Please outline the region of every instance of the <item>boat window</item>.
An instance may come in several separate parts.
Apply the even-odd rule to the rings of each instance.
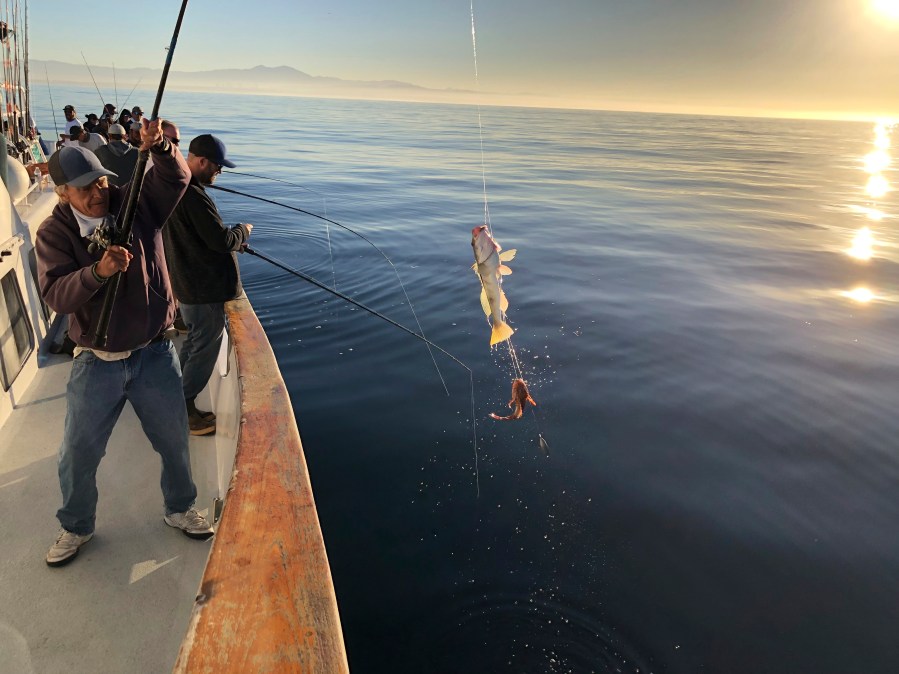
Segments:
[[[39,290],[37,263],[36,251],[33,247],[28,250],[28,262],[37,296],[40,300],[43,317],[48,326],[52,316],[51,311],[49,307],[44,300]]]
[[[10,270],[0,280],[0,381],[4,392],[9,389],[34,349],[34,336],[14,269]]]

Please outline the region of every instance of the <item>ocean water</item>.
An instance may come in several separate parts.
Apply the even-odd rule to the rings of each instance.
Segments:
[[[899,257],[895,193],[877,189],[895,173],[875,166],[891,130],[869,124],[483,107],[483,165],[476,107],[193,94],[170,92],[162,113],[180,123],[184,139],[209,131],[224,139],[238,170],[290,181],[303,187],[225,173],[218,184],[325,215],[364,234],[394,262],[426,335],[473,371],[475,448],[468,371],[438,353],[435,366],[421,341],[257,259],[241,258],[245,287],[274,347],[295,408],[335,583],[351,668],[356,673],[416,672],[890,673],[899,671],[899,456],[899,352]],[[414,330],[418,327],[391,266],[366,241],[308,216],[236,196],[215,193],[226,222],[252,221],[254,247],[337,288]],[[493,422],[486,414],[505,411],[515,370],[507,347],[491,349],[470,247],[471,228],[484,222],[484,177],[491,224],[501,246],[519,251],[504,282],[518,358],[538,406],[516,422]],[[56,107],[100,108],[95,91],[54,89]],[[152,108],[152,91],[137,91],[129,104]],[[54,123],[47,111],[37,119],[46,132]],[[550,443],[548,456],[537,445],[538,432]]]

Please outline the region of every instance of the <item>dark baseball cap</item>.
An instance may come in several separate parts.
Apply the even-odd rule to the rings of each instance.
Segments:
[[[59,150],[50,157],[48,164],[49,171],[53,182],[57,185],[70,185],[74,187],[86,187],[102,176],[118,177],[119,175],[104,168],[95,154],[83,147],[72,147],[66,146]]]
[[[143,114],[143,110],[138,106],[134,106],[131,111],[132,115],[137,115],[138,113]]]
[[[224,143],[216,137],[210,134],[204,134],[194,138],[190,143],[188,151],[195,156],[205,158],[220,166],[234,168],[236,165],[226,158],[226,149]]]
[[[70,110],[74,111],[75,109],[75,107],[71,105],[67,105],[62,109],[65,111]]]
[[[86,115],[85,119],[90,120],[98,120],[98,116],[94,113],[89,113],[91,114]]]

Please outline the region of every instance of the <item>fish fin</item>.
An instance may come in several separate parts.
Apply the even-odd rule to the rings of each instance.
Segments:
[[[480,302],[485,315],[490,316],[492,312],[490,308],[489,303],[487,296],[486,290],[482,285],[482,290],[480,296]]]
[[[493,325],[490,344],[492,346],[498,343],[509,339],[514,334],[514,330],[509,325],[504,322],[498,322]]]
[[[504,276],[512,274],[512,269],[505,265],[500,265],[498,268],[500,274]]]
[[[514,259],[518,249],[511,249],[502,252],[499,256],[500,261],[504,262],[508,262]]]
[[[509,303],[504,292],[500,288],[500,305],[501,311],[505,314],[509,307]]]
[[[471,268],[479,277],[479,274],[477,268],[477,262],[475,262],[471,267]]]
[[[536,408],[537,404],[534,399],[530,396],[528,396],[526,400],[526,401],[530,403],[534,406],[535,406]]]

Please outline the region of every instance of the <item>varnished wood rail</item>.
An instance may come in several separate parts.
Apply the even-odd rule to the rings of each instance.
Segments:
[[[189,624],[174,670],[176,674],[344,673],[349,672],[335,594],[304,455],[287,390],[267,338],[247,298],[226,303],[231,338],[236,354],[242,416],[233,472],[225,504]]]

